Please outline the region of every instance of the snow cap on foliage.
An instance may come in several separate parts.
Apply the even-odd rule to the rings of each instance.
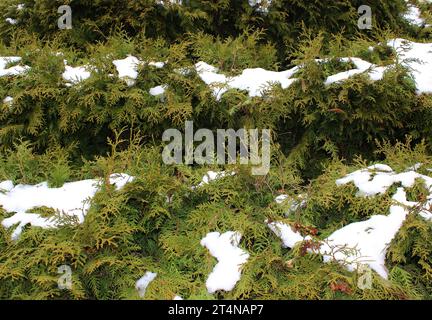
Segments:
[[[5,76],[14,76],[23,74],[30,69],[28,66],[14,66],[7,68],[6,67],[8,64],[13,63],[17,63],[21,61],[22,59],[21,57],[11,56],[9,57],[0,57],[0,77]]]
[[[340,186],[352,183],[358,188],[357,197],[372,197],[386,192],[392,186],[396,184],[401,185],[392,197],[395,203],[391,206],[389,215],[375,215],[366,220],[349,224],[336,231],[323,241],[318,252],[323,255],[325,262],[338,261],[352,271],[357,269],[361,265],[367,265],[381,276],[387,278],[388,272],[385,266],[385,259],[388,246],[402,226],[411,208],[418,207],[420,216],[427,220],[432,220],[432,214],[429,210],[432,204],[432,178],[415,172],[421,165],[417,164],[403,173],[395,173],[389,165],[376,164],[349,174],[343,178],[337,180],[336,184]],[[291,248],[297,243],[304,240],[299,233],[294,231],[289,225],[281,222],[274,222],[269,224],[269,228],[281,238],[285,247]],[[429,192],[425,203],[407,201],[406,188],[413,187],[416,181],[422,181],[425,187]]]
[[[10,217],[3,220],[2,224],[6,229],[18,224],[12,235],[12,239],[17,239],[20,235],[24,227],[29,224],[35,227],[50,228],[55,228],[57,224],[52,218],[45,218],[38,214],[31,213],[32,209],[40,207],[52,208],[62,214],[76,218],[81,224],[90,206],[89,201],[99,189],[101,184],[101,180],[97,179],[65,183],[61,188],[49,188],[47,181],[36,185],[20,185],[14,186],[11,181],[5,181],[0,184],[0,199],[0,204],[7,212],[16,213]],[[122,188],[134,178],[126,174],[114,174],[110,176],[110,183],[115,185],[118,190]]]
[[[150,272],[148,271],[148,272],[136,282],[136,288],[138,291],[140,297],[142,298],[145,296],[146,290],[149,284],[156,278],[157,274],[157,273]]]
[[[206,285],[209,293],[213,293],[218,290],[231,291],[240,279],[241,275],[241,266],[246,263],[249,257],[248,253],[238,247],[241,239],[241,233],[229,231],[222,234],[218,232],[213,232],[206,235],[206,237],[201,240],[201,245],[207,248],[212,256],[216,258],[218,262],[209,276],[206,282]]]

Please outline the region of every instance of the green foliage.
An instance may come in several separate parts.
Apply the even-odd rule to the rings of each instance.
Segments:
[[[415,288],[419,295],[431,300],[432,294],[432,242],[431,234],[432,230],[432,223],[424,220],[419,215],[410,215],[400,230],[399,234],[393,241],[387,254],[388,259],[397,271],[398,281],[405,283],[416,284]],[[409,281],[405,280],[407,277]]]
[[[307,204],[290,215],[288,222],[318,228],[318,238],[322,239],[338,228],[354,221],[362,221],[372,214],[386,214],[390,194],[372,199],[355,197],[355,187],[337,187],[335,180],[352,170],[338,161],[331,164],[325,173],[304,190],[296,177],[276,179],[279,168],[275,167],[269,177],[253,177],[245,168],[232,167],[236,174],[202,186],[191,192],[191,187],[198,184],[206,169],[191,169],[183,166],[167,167],[160,162],[160,147],[141,148],[138,138],[132,138],[127,149],[120,148],[124,143],[119,132],[110,143],[112,149],[109,155],[85,163],[79,173],[73,170],[72,175],[85,177],[95,173],[104,178],[119,170],[133,175],[137,178],[118,192],[106,181],[93,199],[83,224],[62,220],[58,229],[27,228],[17,241],[10,241],[11,229],[0,228],[0,297],[18,299],[139,299],[134,283],[147,271],[157,272],[158,276],[147,289],[146,299],[171,299],[176,295],[191,299],[408,299],[430,297],[430,239],[431,225],[420,218],[410,217],[390,247],[388,255],[391,268],[389,281],[373,275],[373,289],[362,290],[357,287],[358,274],[349,272],[337,263],[324,263],[319,255],[304,252],[301,243],[291,250],[281,248],[280,241],[263,222],[267,219],[286,221],[287,204],[279,205],[274,202],[275,187],[283,185],[306,193]],[[242,277],[232,292],[218,292],[213,296],[206,293],[205,281],[217,261],[198,243],[208,232],[238,230],[243,236],[240,246],[251,255],[242,272]],[[58,275],[57,268],[62,265],[70,265],[73,272],[73,290],[60,290],[57,286]],[[50,209],[41,207],[31,211],[46,216],[62,217]],[[413,152],[413,160],[426,159],[420,151]],[[37,156],[27,149],[27,155],[38,161],[47,155]],[[58,150],[52,149],[48,158],[52,159]],[[399,145],[400,155],[409,149]],[[366,162],[359,161],[357,166],[362,167]]]
[[[134,283],[148,271],[157,272],[157,276],[147,289],[145,299],[171,299],[178,295],[190,299],[430,299],[432,295],[432,225],[414,213],[409,216],[387,252],[388,281],[373,273],[373,289],[360,290],[357,285],[359,275],[334,262],[324,264],[321,255],[306,252],[307,242],[299,243],[294,249],[285,249],[264,221],[283,221],[313,236],[314,241],[323,240],[337,229],[377,214],[387,215],[395,188],[374,198],[360,198],[354,185],[338,186],[334,181],[353,171],[382,160],[399,173],[418,163],[422,163],[419,173],[430,176],[432,137],[432,99],[430,95],[417,96],[410,72],[398,63],[379,81],[371,81],[366,75],[357,75],[345,81],[327,86],[323,83],[328,76],[352,69],[353,63],[340,62],[342,57],[359,57],[378,66],[394,65],[397,54],[385,44],[388,39],[402,36],[421,40],[430,38],[430,28],[411,27],[400,16],[407,6],[404,0],[381,1],[347,0],[330,1],[273,0],[268,12],[250,6],[246,0],[189,0],[180,6],[166,1],[162,5],[153,0],[88,1],[4,0],[0,2],[0,56],[22,56],[22,61],[7,66],[26,65],[31,68],[25,75],[0,77],[0,101],[7,96],[13,97],[13,103],[0,102],[0,181],[11,180],[16,184],[35,184],[45,181],[53,188],[70,181],[99,178],[103,183],[90,205],[83,224],[49,207],[32,207],[31,212],[55,220],[59,228],[47,229],[26,226],[20,238],[11,241],[13,229],[0,226],[0,299],[140,299]],[[182,129],[186,120],[193,120],[195,129],[242,128],[271,129],[273,142],[271,171],[266,177],[252,176],[248,166],[166,166],[161,160],[162,134],[168,128]],[[239,231],[242,235],[240,247],[251,255],[243,267],[241,279],[231,292],[206,293],[205,281],[217,262],[199,242],[209,232]],[[216,100],[210,87],[203,82],[193,66],[200,61],[211,64],[226,76],[237,76],[246,69],[259,68],[276,71],[302,66],[293,77],[299,80],[286,89],[276,85],[264,91],[262,97],[250,97],[245,91],[232,89]],[[132,54],[142,61],[135,84],[130,86],[118,76],[113,60],[123,59]],[[93,66],[90,78],[70,87],[62,77],[65,67],[65,59],[68,66]],[[374,29],[360,33],[357,28],[358,6],[371,5],[374,16]],[[73,11],[73,30],[59,30],[57,7],[70,4]],[[58,267],[62,265],[72,266],[72,290],[58,289]],[[111,173],[128,173],[136,179],[119,191],[108,182]],[[197,187],[208,170],[223,170],[236,173]],[[419,180],[407,191],[410,201],[423,201],[427,191]],[[148,90],[159,85],[167,85],[164,96],[152,96]],[[278,205],[274,200],[279,194],[288,194],[290,200]],[[13,214],[0,208],[0,221]],[[149,63],[157,61],[164,62],[164,68],[156,68]],[[7,16],[18,20],[17,25],[6,22]]]
[[[72,173],[69,158],[69,153],[73,148],[66,149],[58,147],[50,147],[45,153],[41,155],[34,154],[32,145],[28,142],[24,141],[19,143],[14,143],[14,148],[6,151],[0,162],[0,180],[11,180],[16,183],[30,184],[38,182],[42,179],[48,181],[51,187],[60,187],[71,178]]]
[[[131,36],[142,34],[150,38],[162,37],[170,41],[176,41],[188,32],[193,33],[203,31],[208,34],[226,37],[240,35],[246,28],[266,29],[266,37],[276,44],[295,45],[295,40],[302,30],[302,24],[315,31],[324,30],[329,34],[343,31],[348,38],[356,33],[358,16],[357,9],[362,5],[370,5],[374,14],[376,27],[384,28],[388,27],[395,28],[401,23],[400,14],[406,6],[404,0],[390,1],[381,1],[337,0],[329,4],[321,1],[273,0],[267,13],[250,6],[247,0],[195,0],[183,1],[182,5],[172,4],[167,0],[163,1],[164,5],[160,4],[153,0],[124,0],[112,2],[101,0],[92,1],[80,0],[73,1],[29,0],[4,0],[0,6],[0,11],[8,17],[18,19],[18,25],[11,25],[3,19],[0,23],[0,36],[6,40],[10,40],[10,33],[14,31],[37,33],[41,38],[50,39],[60,34],[64,42],[78,48],[89,42],[105,41],[117,27],[121,27]],[[58,31],[57,20],[62,15],[57,13],[58,6],[67,4],[71,6],[73,14],[73,29],[66,32]],[[21,10],[16,9],[20,2],[26,6]],[[278,45],[282,52],[283,47]]]
[[[388,71],[382,81],[371,82],[364,74],[330,86],[322,84],[328,75],[347,70],[352,66],[340,62],[337,58],[355,55],[361,56],[379,65],[388,65],[395,55],[388,48],[378,46],[374,55],[368,49],[372,42],[361,37],[352,41],[344,40],[341,34],[333,36],[332,47],[326,48],[324,34],[315,37],[308,30],[304,32],[293,55],[296,64],[305,66],[294,77],[300,79],[285,90],[276,85],[263,97],[250,97],[240,90],[230,90],[217,102],[209,89],[194,71],[179,74],[178,70],[190,70],[195,62],[202,60],[220,68],[220,72],[229,75],[237,75],[246,68],[258,67],[274,70],[278,69],[275,47],[270,43],[259,43],[264,36],[262,32],[245,31],[240,37],[223,39],[201,33],[190,35],[186,41],[169,45],[165,41],[142,38],[127,38],[124,33],[118,33],[106,42],[88,46],[89,56],[59,47],[59,41],[45,45],[31,36],[23,36],[15,40],[10,48],[2,48],[3,54],[23,56],[23,63],[32,67],[27,76],[0,78],[1,94],[15,97],[12,104],[4,103],[0,106],[2,113],[0,117],[0,140],[4,148],[11,148],[18,138],[31,141],[36,151],[42,153],[52,144],[62,146],[77,145],[71,154],[73,161],[104,154],[110,149],[106,142],[117,131],[127,126],[132,131],[139,131],[147,143],[158,140],[166,128],[183,128],[185,120],[193,120],[196,128],[269,128],[273,130],[274,140],[285,154],[289,154],[289,162],[300,169],[307,178],[316,177],[322,170],[321,165],[330,157],[342,157],[350,160],[360,154],[372,160],[377,147],[376,138],[394,143],[409,134],[417,140],[426,136],[430,145],[431,101],[427,96],[416,96],[412,79],[400,65]],[[125,58],[127,54],[134,54],[143,61],[166,61],[165,68],[159,69],[147,64],[141,65],[135,86],[129,87],[124,80],[117,77],[112,60]],[[61,76],[64,70],[63,59],[73,66],[91,65],[95,67],[90,78],[74,86],[67,86]],[[164,98],[152,96],[149,91],[152,87],[167,84]],[[328,62],[316,62],[316,57],[329,58]],[[290,140],[284,137],[289,132]]]
[[[252,65],[258,68],[271,69],[275,69],[276,61],[276,51],[273,45],[269,44],[263,45],[259,45],[259,40],[265,37],[263,31],[250,33],[246,31],[241,35],[234,39],[230,37],[226,38],[223,42],[219,39],[215,39],[212,36],[200,33],[191,35],[191,41],[193,49],[193,55],[227,73],[236,75],[240,73],[245,69]]]

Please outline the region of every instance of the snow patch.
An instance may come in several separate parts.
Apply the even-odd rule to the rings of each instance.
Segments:
[[[149,92],[151,95],[156,96],[160,96],[164,94],[167,88],[167,86],[165,85],[160,85],[162,86],[157,86],[150,89]]]
[[[391,167],[381,164],[377,164],[364,169],[358,170],[336,181],[339,186],[353,183],[359,190],[356,196],[363,197],[371,197],[384,193],[395,184],[401,185],[392,197],[395,203],[391,206],[389,215],[374,215],[365,221],[352,223],[336,231],[321,243],[319,253],[323,255],[324,262],[337,261],[344,265],[351,271],[355,270],[361,265],[367,265],[385,279],[389,276],[385,264],[387,248],[403,224],[412,207],[421,208],[419,213],[424,219],[432,221],[432,213],[428,210],[432,205],[432,178],[418,173],[414,170],[410,170],[400,173],[395,173]],[[274,222],[269,224],[269,228],[281,238],[284,246],[291,248],[297,243],[304,240],[298,232],[293,231],[289,225],[281,222]],[[422,181],[429,194],[424,205],[418,202],[408,201],[405,188],[411,188],[417,180]],[[417,164],[411,168],[418,168],[421,164]]]
[[[6,191],[0,194],[0,203],[7,212],[15,213],[14,215],[2,221],[2,225],[6,228],[10,228],[18,223],[18,225],[12,234],[12,238],[16,240],[20,235],[24,227],[29,224],[36,227],[49,228],[55,228],[58,224],[51,218],[45,218],[37,214],[31,213],[31,209],[38,207],[46,207],[51,208],[65,215],[72,217],[76,217],[79,223],[82,223],[90,205],[89,201],[99,189],[102,182],[100,179],[93,179],[74,182],[66,183],[60,188],[49,188],[47,181],[36,185],[20,185],[14,186],[11,181],[5,181],[0,184],[0,190]],[[115,185],[118,190],[122,188],[134,178],[126,174],[114,174],[110,176],[110,183]]]
[[[266,221],[267,224],[271,231],[272,231],[281,239],[283,243],[283,247],[288,248],[292,248],[298,243],[307,240],[311,240],[312,238],[310,236],[304,237],[298,232],[293,230],[290,225],[280,222],[276,222],[268,223],[268,221]]]
[[[202,61],[195,64],[195,69],[198,75],[207,85],[211,87],[214,97],[219,101],[226,92],[231,89],[246,90],[250,97],[262,97],[265,91],[269,89],[274,84],[279,84],[284,90],[294,83],[297,79],[293,77],[303,66],[297,66],[285,71],[278,72],[274,71],[269,71],[261,68],[245,69],[240,75],[232,77],[227,76],[219,72],[217,68]],[[393,39],[388,42],[389,46],[394,47],[402,60],[402,64],[411,69],[417,86],[417,94],[432,93],[432,43],[418,43],[412,42],[402,39]],[[356,68],[351,70],[337,73],[328,77],[325,81],[325,86],[344,81],[356,75],[363,74],[367,74],[372,81],[378,81],[383,79],[385,72],[395,67],[395,65],[383,66],[378,66],[357,57],[344,57],[338,59],[342,62],[350,62],[354,64]],[[329,59],[315,59],[319,63],[325,63]]]
[[[246,263],[249,257],[248,253],[238,247],[241,239],[241,233],[229,231],[222,234],[218,232],[214,232],[207,234],[207,236],[201,240],[201,245],[209,250],[211,255],[216,258],[218,262],[209,276],[206,282],[206,286],[209,293],[213,293],[218,290],[231,291],[240,279],[241,275],[241,266]]]
[[[83,81],[87,80],[91,76],[91,72],[89,70],[91,67],[87,65],[85,66],[73,67],[66,65],[65,66],[65,70],[62,75],[63,79],[67,82],[65,86],[71,86]]]
[[[9,181],[4,181],[0,183],[0,192],[7,192],[11,191],[14,187],[14,185],[12,181],[8,180]]]
[[[284,89],[288,88],[297,79],[290,79],[291,76],[296,73],[299,69],[298,67],[282,72],[268,71],[262,68],[248,69],[244,70],[241,75],[234,77],[228,77],[222,74],[218,73],[218,69],[202,61],[196,64],[195,67],[198,74],[205,83],[213,88],[213,93],[217,100],[220,100],[223,94],[230,89],[248,90],[249,96],[253,97],[262,96],[263,91],[269,88],[269,85],[277,83]]]
[[[19,22],[15,19],[11,18],[7,18],[4,20],[10,24],[15,25]]]
[[[12,98],[14,97],[8,96],[7,97],[3,99],[3,103],[9,105],[9,106],[12,105],[14,99]]]
[[[157,4],[165,6],[165,4],[176,4],[180,5],[182,4],[182,0],[157,0],[156,3]]]
[[[119,78],[121,78],[125,80],[128,86],[133,86],[138,76],[138,66],[142,63],[139,59],[134,56],[128,55],[127,58],[119,60],[114,60],[113,63],[116,66],[118,73]]]
[[[339,73],[328,77],[325,82],[325,85],[328,85],[346,80],[353,76],[367,72],[371,80],[374,81],[382,80],[384,74],[388,67],[379,67],[375,65],[363,60],[359,58],[351,57],[346,58],[341,58],[340,61],[345,63],[351,62],[357,67],[354,69]]]
[[[140,297],[143,298],[145,295],[146,290],[149,284],[156,278],[157,274],[158,273],[146,272],[146,274],[137,281],[135,286],[138,291]]]
[[[252,7],[256,7],[256,11],[263,13],[268,13],[269,7],[271,6],[272,0],[248,0],[249,5]]]
[[[163,68],[165,66],[165,62],[158,62],[152,61],[147,64],[150,66],[152,66],[159,69]]]
[[[297,211],[299,209],[305,207],[307,203],[305,194],[301,194],[297,196],[297,199],[294,198],[284,194],[283,194],[281,195],[280,195],[275,198],[275,202],[279,204],[286,204],[286,203],[290,204],[289,210],[287,214],[293,213]]]
[[[412,187],[417,179],[423,179],[425,182],[425,186],[429,189],[432,184],[432,178],[418,173],[414,171],[407,171],[402,173],[396,174],[390,167],[381,165],[380,166],[374,165],[376,166],[371,166],[366,169],[358,170],[349,174],[343,178],[337,180],[336,183],[338,186],[347,184],[352,182],[359,189],[357,196],[367,197],[385,193],[394,183],[401,183],[403,187],[407,188]]]
[[[421,11],[417,6],[410,4],[409,3],[407,12],[403,15],[404,19],[408,21],[411,24],[420,27],[424,26],[427,27],[430,25],[425,25],[425,21],[421,16]],[[430,3],[430,1],[426,1],[426,2]],[[424,1],[420,1],[423,2],[425,2]]]
[[[6,66],[10,63],[17,63],[21,61],[21,57],[12,56],[10,57],[0,57],[0,77],[5,76],[14,76],[23,74],[28,71],[31,68],[27,66],[13,66],[9,68],[6,69]]]
[[[203,177],[201,182],[197,187],[200,187],[210,183],[211,182],[216,180],[221,179],[228,176],[232,176],[235,175],[235,172],[230,172],[222,171],[218,172],[212,171],[208,171]],[[197,188],[194,186],[191,188],[193,189]]]
[[[387,279],[388,272],[385,266],[385,260],[387,248],[401,227],[409,211],[402,206],[403,205],[411,206],[415,204],[406,201],[406,194],[403,188],[398,188],[396,194],[392,197],[402,205],[393,205],[390,208],[390,214],[386,216],[382,215],[375,215],[366,221],[360,222],[352,223],[338,230],[325,240],[319,251],[324,256],[324,262],[329,262],[335,260],[346,265],[348,270],[353,271],[357,269],[359,265],[366,264],[383,278]]]
[[[418,94],[432,94],[432,43],[417,43],[398,38],[399,39],[394,39],[388,42],[389,46],[394,48],[398,54],[402,64],[410,69],[413,77],[416,83],[417,91]]]
[[[144,62],[138,58],[129,54],[125,59],[114,60],[113,63],[117,70],[119,78],[125,80],[128,86],[133,86],[136,82],[138,75],[138,69],[140,65],[144,64]],[[163,68],[166,64],[163,62],[158,62],[152,61],[147,64],[156,68]]]
[[[347,264],[349,271],[357,268],[359,264],[367,264],[385,279],[388,275],[385,266],[385,257],[388,246],[401,227],[412,207],[419,207],[421,216],[427,220],[432,220],[432,213],[428,210],[432,204],[432,178],[411,170],[396,174],[388,165],[375,165],[364,169],[356,171],[336,181],[337,185],[352,183],[359,189],[357,196],[364,197],[369,197],[385,193],[392,185],[400,183],[402,185],[392,197],[395,203],[391,206],[389,215],[375,215],[365,221],[350,224],[333,233],[324,243],[320,250],[327,262],[334,258]],[[426,203],[413,202],[407,200],[405,188],[411,188],[417,180],[422,181],[429,192]],[[332,258],[330,254],[332,247],[337,247],[341,248],[345,246],[356,250],[339,250]]]
[[[284,89],[288,88],[291,85],[298,79],[292,78],[302,67],[297,66],[288,70],[279,72],[266,70],[261,68],[250,69],[246,69],[239,75],[235,77],[228,77],[220,73],[218,69],[202,61],[195,65],[196,70],[200,78],[208,85],[212,88],[214,97],[219,101],[224,93],[230,89],[247,90],[250,97],[262,97],[265,90],[270,89],[271,85],[278,84]],[[339,59],[344,62],[353,62],[357,68],[349,71],[343,72],[330,76],[326,79],[325,84],[328,85],[345,80],[355,75],[367,72],[372,81],[377,81],[382,79],[388,67],[379,67],[361,59],[348,57]],[[325,60],[317,59],[317,62],[325,62]]]

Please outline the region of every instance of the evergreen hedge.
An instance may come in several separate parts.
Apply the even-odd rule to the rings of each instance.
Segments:
[[[0,56],[19,56],[30,69],[25,75],[0,77],[0,98],[12,96],[13,104],[0,103],[0,181],[12,179],[15,183],[34,184],[47,180],[51,187],[60,187],[66,182],[98,177],[108,177],[115,172],[125,172],[137,178],[120,191],[113,190],[107,181],[95,197],[83,225],[64,220],[59,229],[27,228],[16,242],[11,240],[11,230],[0,227],[0,299],[139,299],[134,283],[148,270],[159,273],[148,289],[146,299],[172,299],[176,295],[191,299],[426,299],[432,298],[431,223],[411,214],[390,246],[386,263],[390,274],[388,282],[374,273],[374,286],[370,291],[357,288],[358,275],[335,263],[323,263],[321,255],[306,253],[301,243],[291,250],[282,248],[280,241],[263,222],[267,219],[301,225],[305,230],[316,229],[315,240],[323,239],[340,227],[379,214],[387,214],[393,190],[373,199],[356,197],[356,190],[352,185],[337,187],[335,180],[356,169],[381,161],[401,172],[418,162],[430,165],[432,110],[431,95],[417,95],[410,72],[398,63],[379,81],[373,82],[363,74],[329,86],[324,85],[325,77],[352,68],[338,60],[342,57],[360,57],[379,66],[394,64],[395,52],[384,44],[389,38],[404,37],[421,41],[430,37],[429,29],[410,26],[401,16],[407,5],[403,0],[373,1],[348,0],[322,1],[273,0],[267,13],[240,0],[186,1],[181,5],[145,0],[2,0],[0,6]],[[162,134],[168,128],[182,129],[187,120],[194,120],[194,128],[245,128],[273,129],[272,169],[266,177],[252,176],[246,166],[166,166],[161,160]],[[244,91],[231,89],[218,101],[193,68],[198,61],[205,61],[227,75],[239,75],[246,67],[278,71],[302,65],[297,81],[286,90],[275,84],[263,97],[251,97]],[[242,247],[251,254],[234,291],[210,295],[205,288],[205,281],[216,262],[199,243],[207,232],[237,230],[243,234]],[[118,77],[112,60],[126,58],[130,53],[143,61],[165,61],[163,69],[143,64],[133,87]],[[70,87],[62,78],[65,58],[70,66],[94,65],[90,78]],[[287,205],[277,205],[273,199],[284,192],[293,198],[306,195],[308,204],[286,219]],[[73,290],[65,291],[57,288],[57,269],[62,263],[73,267]],[[359,32],[357,7],[365,4],[371,6],[374,14],[373,30]],[[216,170],[234,170],[236,174],[191,191],[209,169]],[[73,9],[73,30],[59,30],[57,7],[68,3]],[[152,96],[148,90],[159,85],[168,85],[163,98]],[[47,215],[58,216],[47,208],[36,208]],[[334,290],[337,283],[343,283],[349,290]],[[11,215],[0,208],[0,221]],[[4,21],[8,16],[17,20],[17,25]]]

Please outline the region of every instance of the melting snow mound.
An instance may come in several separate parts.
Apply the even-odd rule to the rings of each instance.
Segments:
[[[388,46],[393,47],[398,54],[401,60],[403,65],[409,68],[416,83],[417,91],[418,94],[432,94],[432,43],[417,43],[398,38],[388,42]]]
[[[89,200],[94,196],[99,189],[101,184],[101,180],[95,179],[66,183],[60,188],[49,188],[47,181],[36,185],[20,185],[14,186],[11,180],[0,183],[0,203],[7,212],[15,213],[14,215],[1,221],[4,228],[10,228],[18,224],[11,237],[16,240],[20,235],[24,227],[29,224],[33,226],[45,228],[56,228],[56,222],[51,218],[45,218],[38,214],[31,213],[31,209],[39,207],[46,207],[51,208],[61,213],[72,217],[76,217],[81,224],[90,206]],[[133,180],[133,177],[126,174],[113,174],[110,178],[110,183],[115,185],[118,190],[124,187],[124,185]]]
[[[146,274],[137,281],[135,286],[138,291],[140,297],[143,298],[145,295],[146,290],[149,284],[156,278],[157,274],[157,273],[150,272],[146,272]]]
[[[213,293],[218,290],[231,291],[240,279],[241,275],[241,266],[248,261],[249,254],[240,248],[238,246],[241,239],[241,233],[229,231],[223,234],[216,232],[209,233],[206,237],[201,240],[201,245],[207,248],[212,256],[216,258],[218,262],[209,276],[206,282],[206,286],[209,293]]]
[[[24,73],[30,69],[30,67],[26,66],[14,66],[7,68],[5,67],[10,63],[17,63],[21,61],[21,57],[0,57],[0,77],[5,76],[13,76],[20,75]]]
[[[324,262],[337,261],[346,266],[348,270],[353,271],[363,265],[367,265],[385,279],[389,276],[385,264],[385,258],[388,247],[402,226],[412,207],[419,207],[419,215],[428,220],[432,220],[432,214],[429,210],[432,204],[432,177],[420,174],[414,170],[420,166],[417,165],[401,173],[394,172],[392,168],[386,165],[378,164],[364,169],[358,170],[336,181],[336,185],[345,185],[352,182],[359,190],[356,196],[363,197],[371,197],[384,193],[392,186],[399,183],[401,185],[392,197],[394,202],[388,215],[375,215],[364,221],[352,223],[336,231],[321,243],[319,253],[323,255]],[[292,247],[297,243],[304,240],[298,232],[294,232],[289,225],[279,222],[269,224],[270,229],[276,233],[282,240],[285,247]],[[406,189],[412,187],[417,180],[422,181],[429,194],[425,203],[421,203],[407,200]]]

